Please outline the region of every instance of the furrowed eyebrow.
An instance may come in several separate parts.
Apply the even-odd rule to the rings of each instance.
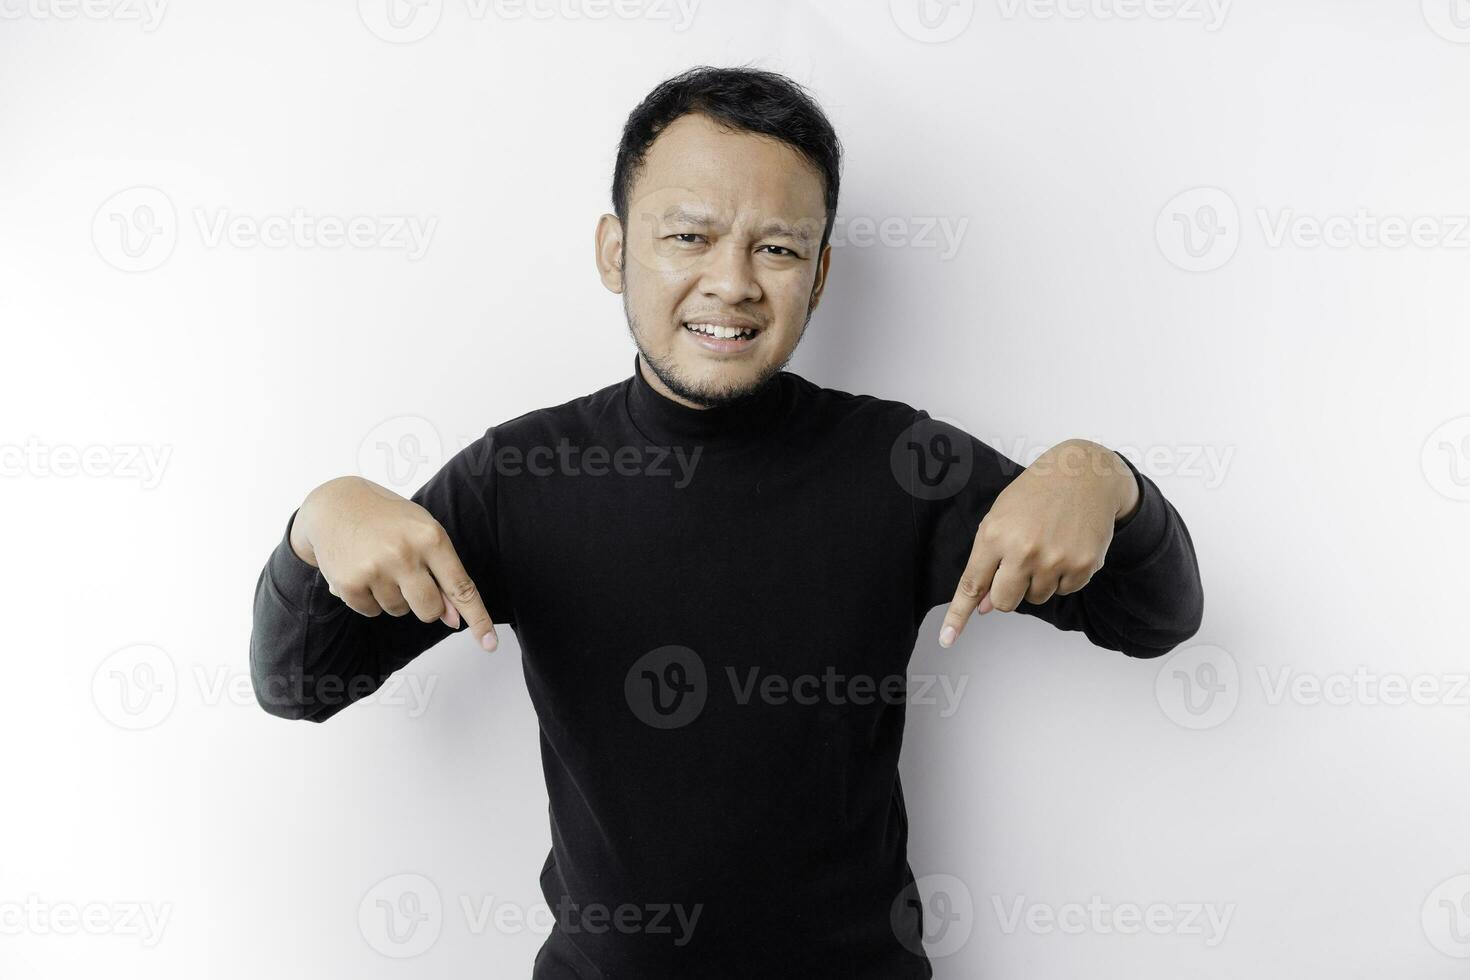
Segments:
[[[764,224],[759,230],[758,237],[785,237],[800,243],[804,246],[811,244],[815,238],[807,224],[794,225],[780,220],[772,220]],[[664,211],[661,216],[664,222],[672,224],[688,224],[707,228],[715,222],[708,212],[681,205],[673,205]]]
[[[711,223],[711,219],[709,213],[679,205],[675,205],[665,210],[662,216],[664,221],[672,223],[682,222],[698,225],[707,225]]]
[[[758,237],[786,237],[806,245],[811,243],[812,237],[810,229],[803,225],[795,227],[781,221],[771,221],[763,226]]]

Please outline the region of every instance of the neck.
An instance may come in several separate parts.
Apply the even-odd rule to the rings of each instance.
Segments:
[[[751,442],[777,424],[784,409],[789,407],[792,386],[781,371],[746,397],[712,406],[694,405],[670,392],[640,355],[635,361],[633,374],[625,391],[627,408],[636,426],[659,445],[690,444],[733,446]]]
[[[640,351],[637,360],[638,370],[643,378],[657,393],[671,401],[689,408],[704,410],[709,406],[695,403],[674,393],[649,366]]]

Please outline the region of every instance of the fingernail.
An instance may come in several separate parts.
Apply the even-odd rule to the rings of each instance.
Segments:
[[[481,637],[481,644],[483,649],[488,652],[492,652],[497,649],[498,643],[498,637],[493,629]]]
[[[956,636],[955,628],[949,625],[945,625],[942,629],[939,636],[939,643],[941,647],[947,648],[951,646]]]

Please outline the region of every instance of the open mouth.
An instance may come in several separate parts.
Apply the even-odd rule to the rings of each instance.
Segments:
[[[698,345],[708,351],[724,354],[741,353],[751,346],[761,332],[761,328],[750,326],[684,321],[682,327]]]

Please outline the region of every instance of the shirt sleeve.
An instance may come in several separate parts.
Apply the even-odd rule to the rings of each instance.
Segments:
[[[392,673],[455,631],[438,620],[425,624],[414,615],[365,617],[353,611],[331,593],[322,572],[299,557],[290,545],[290,531],[296,517],[294,510],[256,582],[249,651],[252,679],[258,703],[273,716],[321,722],[378,689]],[[452,457],[411,498],[443,525],[497,626],[515,626],[499,543],[496,486],[491,458],[493,428]]]
[[[1062,630],[1083,632],[1094,645],[1141,658],[1161,656],[1197,633],[1203,614],[1203,594],[1194,547],[1185,523],[1154,482],[1120,453],[1141,491],[1136,511],[1116,526],[1102,568],[1078,591],[1036,604],[1023,600],[1016,611],[1041,619]],[[908,435],[913,463],[908,478],[917,540],[916,616],[921,619],[933,606],[950,603],[970,554],[978,526],[998,496],[1025,468],[969,434],[919,411]]]

